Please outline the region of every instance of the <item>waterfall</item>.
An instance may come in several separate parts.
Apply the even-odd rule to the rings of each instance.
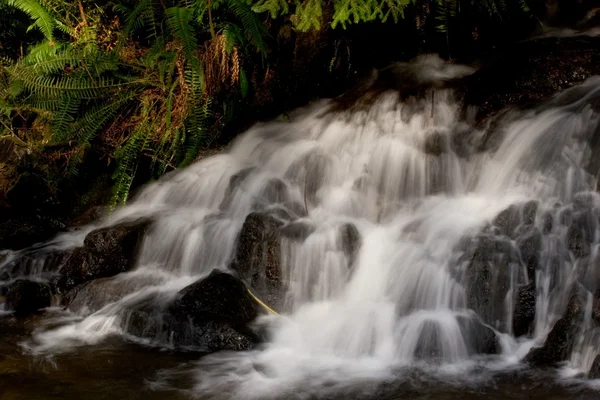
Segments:
[[[89,289],[88,300],[104,296],[97,307],[81,307],[72,319],[58,327],[40,329],[26,345],[33,352],[65,351],[71,346],[95,343],[108,335],[127,334],[127,308],[144,298],[166,303],[181,289],[217,268],[230,273],[239,233],[248,215],[254,212],[277,217],[285,227],[298,226],[305,230],[302,239],[282,237],[278,261],[283,295],[277,306],[281,316],[262,316],[257,323],[267,331],[267,341],[259,348],[248,352],[211,354],[198,362],[193,391],[204,398],[284,398],[309,385],[317,393],[371,380],[386,381],[399,369],[415,367],[460,373],[477,365],[519,364],[533,346],[541,346],[558,319],[563,315],[574,290],[582,291],[584,309],[575,344],[566,362],[570,369],[587,372],[599,350],[596,345],[600,332],[592,316],[600,282],[600,200],[592,167],[600,114],[600,78],[593,78],[578,87],[563,92],[538,107],[525,111],[512,111],[488,127],[476,127],[465,119],[459,96],[451,89],[429,88],[424,96],[402,100],[395,91],[384,92],[368,102],[340,111],[334,100],[317,102],[293,113],[290,119],[259,124],[243,134],[223,153],[203,160],[145,187],[130,204],[92,227],[55,238],[51,248],[65,248],[80,244],[89,230],[141,215],[153,217],[153,227],[144,237],[136,268]],[[517,332],[521,300],[526,298],[525,288],[531,289],[536,314],[528,332]],[[361,242],[356,252],[347,252],[345,238],[349,234]],[[0,274],[17,255],[11,253],[0,267]],[[33,276],[39,268],[32,266],[19,273]]]

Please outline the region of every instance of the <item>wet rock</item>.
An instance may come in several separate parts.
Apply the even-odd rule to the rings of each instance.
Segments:
[[[230,267],[237,271],[242,279],[248,281],[254,287],[262,288],[267,284],[279,284],[281,275],[280,259],[281,247],[281,233],[280,229],[283,224],[280,220],[266,213],[251,213],[246,217],[239,236],[234,261]]]
[[[542,235],[538,228],[532,227],[527,232],[517,239],[517,246],[519,250],[523,264],[526,266],[529,279],[533,281],[535,278],[535,271],[538,266],[542,243]]]
[[[130,270],[134,265],[136,256],[144,234],[150,225],[150,220],[143,219],[133,222],[127,222],[111,227],[99,229],[88,234],[84,241],[84,246],[73,250],[68,253],[64,264],[59,271],[59,276],[55,282],[56,288],[59,293],[64,293],[78,285],[91,280],[116,275]]]
[[[424,150],[426,154],[434,156],[439,156],[444,153],[448,152],[450,147],[449,144],[448,135],[438,132],[434,132],[426,137],[424,145]]]
[[[260,194],[260,199],[268,205],[275,203],[284,203],[288,201],[289,197],[288,188],[285,182],[280,179],[274,179],[269,180],[263,189]]]
[[[588,378],[591,379],[600,379],[600,355],[599,355],[597,356],[596,356],[588,373]]]
[[[600,298],[595,298],[593,304],[592,314],[592,318],[597,325],[600,326]]]
[[[23,316],[31,314],[43,308],[51,306],[51,294],[49,286],[43,283],[25,280],[17,280],[9,286],[6,296],[6,305],[8,309],[14,310],[16,315]]]
[[[58,219],[48,217],[34,216],[35,217],[9,218],[0,222],[0,249],[8,249],[19,250],[50,239],[58,233],[65,230],[64,222]]]
[[[340,246],[348,258],[349,262],[349,266],[351,269],[356,261],[356,257],[362,243],[362,239],[360,233],[354,224],[350,223],[347,223],[340,226],[339,230]]]
[[[255,169],[254,167],[250,167],[241,170],[235,174],[231,176],[228,187],[225,192],[224,197],[220,205],[220,210],[223,211],[229,208],[235,197],[237,193],[241,190],[243,190],[242,185],[245,180],[253,173]]]
[[[561,224],[565,226],[569,226],[572,224],[573,220],[573,213],[572,209],[568,208],[564,208],[566,209],[561,210],[559,214],[559,220]]]
[[[165,307],[157,299],[147,298],[125,311],[125,330],[132,335],[180,347],[192,346],[203,351],[234,350],[247,350],[252,348],[257,341],[256,335],[248,328],[248,324],[255,319],[258,314],[257,305],[248,293],[243,282],[231,275],[214,269],[209,276],[181,290],[174,301]]]
[[[531,200],[524,204],[522,211],[522,217],[523,223],[528,225],[534,223],[538,207],[538,202],[534,200]]]
[[[212,320],[224,321],[234,325],[243,325],[253,320],[258,314],[256,304],[248,292],[243,282],[231,275],[214,269],[209,276],[179,291],[179,297],[170,308],[172,314],[185,315],[197,322]]]
[[[108,304],[115,302],[146,285],[154,283],[140,278],[129,280],[120,280],[113,277],[96,279],[79,285],[65,293],[62,298],[61,304],[74,312],[82,314],[88,314],[99,310]]]
[[[521,223],[521,213],[519,209],[516,205],[511,205],[506,209],[499,213],[493,221],[493,225],[497,227],[504,236],[510,236]]]
[[[532,333],[534,328],[533,325],[535,320],[536,306],[536,290],[533,282],[525,286],[520,287],[517,291],[515,306],[513,317],[513,332],[516,338],[517,337],[528,335]]]
[[[464,287],[466,291],[467,306],[478,314],[488,324],[501,331],[507,332],[509,321],[505,321],[505,298],[511,286],[512,269],[519,269],[519,256],[511,241],[507,239],[483,234],[476,238],[462,258]]]
[[[547,212],[543,214],[542,221],[542,232],[543,234],[547,234],[551,232],[553,228],[554,223],[554,219],[551,213]]]
[[[585,233],[582,227],[576,224],[572,224],[569,228],[567,232],[567,242],[568,248],[576,258],[582,258],[588,256],[590,253],[590,247],[587,241]]]
[[[553,365],[565,361],[570,357],[578,331],[584,316],[585,298],[583,289],[577,287],[572,292],[565,312],[562,318],[557,321],[547,337],[543,346],[531,349],[524,360],[533,365]]]
[[[281,235],[286,238],[297,241],[302,242],[316,230],[316,227],[308,222],[300,221],[295,221],[286,225],[281,228]]]
[[[502,350],[496,334],[494,330],[480,321],[480,319],[475,316],[470,317],[462,316],[457,317],[457,321],[460,327],[462,334],[469,346],[469,351],[471,355],[480,354],[498,354]]]

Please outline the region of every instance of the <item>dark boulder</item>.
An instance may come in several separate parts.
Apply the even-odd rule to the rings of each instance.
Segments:
[[[115,226],[100,229],[93,231],[86,236],[83,247],[72,250],[67,255],[64,264],[59,271],[59,275],[55,282],[56,288],[59,293],[65,293],[76,286],[88,281],[100,278],[113,276],[130,270],[134,265],[141,241],[150,224],[149,220],[144,219],[139,221],[121,223]]]
[[[467,306],[478,314],[484,322],[503,332],[508,331],[510,321],[505,321],[506,312],[505,298],[511,286],[513,273],[510,269],[519,268],[519,257],[518,252],[511,241],[506,238],[482,234],[469,243],[462,259],[462,279],[466,293]]]
[[[521,213],[517,205],[512,205],[498,214],[493,221],[493,225],[499,229],[500,233],[506,236],[511,236],[512,234],[521,223]]]
[[[350,223],[345,223],[339,227],[339,235],[340,247],[348,258],[349,264],[349,268],[353,267],[356,261],[356,257],[362,243],[362,239],[360,233],[354,224]]]
[[[522,262],[526,266],[529,280],[535,280],[535,272],[538,266],[542,243],[542,235],[538,228],[532,227],[523,234],[516,241],[521,257]]]
[[[547,212],[543,214],[542,219],[542,233],[547,234],[551,232],[553,228],[554,224],[554,219],[553,215],[549,212]]]
[[[43,283],[25,280],[17,280],[9,287],[6,296],[6,305],[8,309],[14,310],[16,315],[23,316],[31,314],[43,308],[49,307],[51,304],[52,297],[50,289],[48,285]]]
[[[497,354],[501,352],[501,347],[496,333],[493,329],[481,322],[481,320],[475,316],[468,317],[464,316],[460,316],[456,318],[459,325],[463,336],[468,346],[469,351],[471,355],[480,354]]]
[[[286,238],[295,241],[302,242],[316,230],[316,227],[310,223],[299,220],[285,225],[281,229],[281,235]]]
[[[536,291],[534,283],[532,281],[530,284],[520,287],[517,291],[515,306],[513,317],[513,332],[516,337],[528,335],[532,333],[534,328],[533,325],[535,320],[536,308]]]
[[[579,329],[584,317],[585,298],[583,289],[577,287],[572,292],[565,312],[562,318],[557,321],[547,337],[543,346],[531,349],[524,360],[533,365],[554,365],[567,360],[571,354],[577,335]]]
[[[247,179],[253,173],[255,169],[254,167],[250,167],[241,170],[236,173],[230,177],[229,185],[225,192],[223,200],[220,205],[220,210],[224,211],[230,207],[236,195],[244,190],[243,184]]]
[[[586,237],[584,229],[576,224],[572,224],[569,228],[567,232],[567,242],[568,248],[572,253],[575,258],[582,258],[588,256],[590,253],[590,247]]]
[[[160,300],[149,298],[145,299],[125,310],[124,325],[125,331],[132,335],[179,347],[192,347],[202,351],[237,350],[247,350],[252,348],[258,340],[257,336],[249,329],[248,324],[258,316],[257,304],[249,294],[243,282],[231,275],[214,269],[209,276],[181,290],[174,301],[166,306]]]
[[[600,355],[597,355],[594,360],[590,369],[588,373],[588,378],[591,379],[600,379]]]
[[[209,276],[179,291],[179,298],[170,306],[170,312],[175,315],[183,315],[190,318],[196,322],[201,322],[211,320],[225,321],[233,325],[244,325],[254,319],[258,314],[256,303],[249,294],[243,282],[231,275],[218,270],[213,270]]]
[[[246,217],[239,235],[234,261],[232,264],[232,268],[237,271],[242,279],[250,283],[252,287],[264,288],[270,285],[279,285],[281,276],[280,256],[281,250],[281,233],[280,228],[284,225],[282,221],[266,213],[251,213]]]
[[[534,200],[531,200],[524,204],[522,210],[522,220],[524,224],[529,225],[534,223],[538,207],[538,202]]]

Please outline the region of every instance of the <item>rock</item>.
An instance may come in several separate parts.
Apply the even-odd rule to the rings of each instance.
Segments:
[[[244,325],[254,319],[258,315],[256,303],[249,294],[243,282],[231,275],[214,269],[209,276],[179,291],[179,298],[169,307],[172,314],[184,315],[196,322],[212,320],[224,321],[234,325]]]
[[[531,227],[528,231],[517,239],[516,243],[520,253],[522,262],[526,266],[529,279],[533,281],[535,278],[535,272],[538,266],[542,243],[542,235],[538,228]]]
[[[508,332],[510,321],[506,321],[505,298],[511,286],[512,273],[510,269],[519,268],[519,255],[511,241],[505,238],[481,234],[472,242],[462,258],[463,272],[462,278],[466,293],[467,306],[478,314],[484,322],[503,332]]]
[[[23,316],[31,314],[39,310],[50,306],[52,297],[50,289],[48,285],[38,282],[23,280],[18,280],[11,284],[6,295],[6,305],[8,309],[13,309],[16,315]]]
[[[236,195],[240,190],[243,190],[242,185],[245,180],[254,172],[255,168],[254,167],[250,167],[241,170],[235,174],[231,176],[228,187],[225,192],[224,198],[220,205],[220,210],[224,211],[230,207],[232,202]]]
[[[573,290],[570,297],[567,308],[562,318],[557,321],[547,337],[543,346],[531,349],[524,360],[533,365],[554,365],[564,361],[570,357],[579,328],[584,316],[585,300],[583,290],[578,287]]]
[[[470,355],[481,354],[496,354],[500,353],[501,349],[497,336],[494,330],[488,326],[482,323],[480,319],[475,316],[468,317],[464,316],[458,316],[457,320],[464,338],[468,344]]]
[[[597,355],[594,360],[590,369],[588,373],[588,378],[591,379],[600,379],[600,355]]]
[[[534,223],[538,207],[538,202],[534,200],[533,200],[526,202],[523,207],[522,212],[522,217],[523,223],[528,225]]]
[[[279,284],[281,275],[280,259],[281,245],[281,233],[280,229],[283,224],[280,220],[266,213],[251,213],[246,217],[239,236],[234,261],[231,267],[238,272],[241,278],[249,282],[252,287],[264,288],[268,284]]]
[[[568,228],[567,234],[567,242],[568,248],[576,258],[582,258],[588,256],[590,253],[590,247],[586,239],[586,236],[583,228],[574,223]]]
[[[204,351],[233,350],[250,350],[258,340],[257,336],[248,328],[248,324],[258,316],[257,304],[248,293],[243,282],[231,275],[214,269],[210,275],[181,290],[174,301],[165,307],[159,299],[151,298],[143,299],[136,305],[125,311],[125,330],[132,335],[180,347],[194,347]]]
[[[600,326],[600,298],[595,298],[593,303],[592,314],[592,318],[596,324]]]
[[[308,222],[300,221],[294,221],[294,222],[287,224],[281,228],[280,232],[283,237],[296,241],[302,242],[316,230],[315,226]]]
[[[542,222],[543,220],[542,226],[542,230],[543,234],[547,234],[551,232],[553,228],[554,223],[554,219],[551,213],[550,212],[546,212],[542,217]]]
[[[536,291],[534,283],[532,282],[525,286],[521,286],[517,291],[515,306],[513,317],[513,332],[516,338],[517,337],[528,335],[532,333],[534,328],[533,324],[535,320],[536,306]]]
[[[59,271],[59,276],[55,282],[56,288],[59,293],[65,293],[76,286],[88,281],[100,278],[113,276],[128,271],[134,266],[136,256],[144,234],[150,225],[150,220],[145,219],[137,221],[122,223],[115,226],[95,230],[88,234],[84,241],[84,246],[73,250],[68,253],[64,264]]]
[[[499,213],[493,221],[493,225],[497,227],[503,235],[507,236],[511,236],[511,235],[519,225],[521,222],[521,213],[519,209],[516,205],[511,205],[506,209]]]
[[[64,223],[59,219],[55,219],[47,217],[25,217],[21,218],[8,218],[0,223],[0,250],[5,249],[10,249],[17,250],[29,247],[37,243],[40,243],[50,239],[61,231],[64,231],[65,227]]]
[[[362,240],[360,233],[354,224],[350,223],[346,223],[339,227],[339,234],[340,246],[348,258],[349,262],[349,268],[352,268],[356,261],[356,257],[361,246]]]

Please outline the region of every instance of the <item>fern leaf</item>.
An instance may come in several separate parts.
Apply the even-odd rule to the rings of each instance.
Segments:
[[[289,5],[287,0],[260,0],[254,4],[252,8],[255,12],[261,13],[264,12],[269,12],[272,18],[275,18],[279,15],[284,15],[289,13]]]
[[[56,25],[56,21],[42,5],[37,0],[8,0],[7,3],[10,6],[16,7],[31,17],[34,21],[33,25],[28,29],[31,29],[35,27],[39,29],[47,40],[51,42],[54,41],[53,31]]]
[[[267,53],[267,46],[265,42],[265,38],[268,34],[266,26],[251,7],[242,1],[236,0],[229,0],[229,8],[237,18],[241,21],[244,31],[244,33],[250,43],[266,58]],[[322,0],[310,0],[310,2],[318,3]]]

